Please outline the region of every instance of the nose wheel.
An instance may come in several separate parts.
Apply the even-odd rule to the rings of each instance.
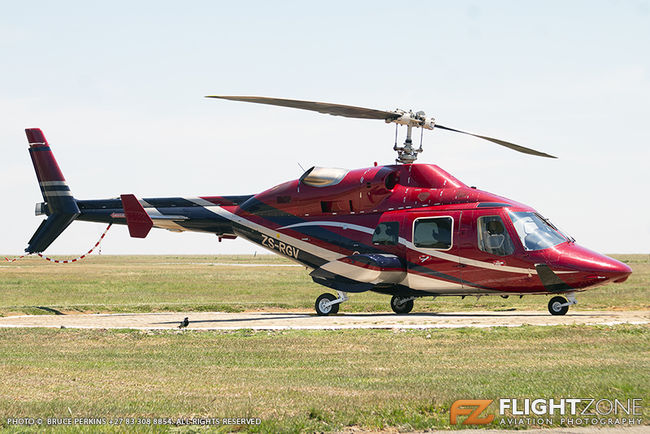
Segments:
[[[556,296],[551,299],[548,304],[548,309],[551,315],[564,315],[568,312],[569,306],[577,304],[574,294],[570,293],[571,294],[567,294],[567,298],[560,296]]]

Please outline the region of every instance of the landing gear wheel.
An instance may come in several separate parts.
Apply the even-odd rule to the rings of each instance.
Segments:
[[[548,308],[549,312],[553,315],[565,315],[568,311],[569,307],[565,298],[560,296],[556,296],[551,299],[548,304]]]
[[[390,303],[392,310],[397,314],[407,314],[411,312],[414,306],[414,303],[412,299],[405,302],[405,297],[393,296]]]
[[[331,314],[337,314],[339,310],[339,304],[328,305],[328,303],[333,301],[338,298],[332,294],[328,293],[324,293],[316,299],[315,305],[315,309],[318,315],[323,316]]]

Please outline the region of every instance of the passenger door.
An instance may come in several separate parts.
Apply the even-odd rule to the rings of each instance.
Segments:
[[[374,229],[371,242],[374,248],[389,254],[393,254],[404,260],[405,246],[398,241],[402,233],[404,224],[404,213],[400,211],[393,212],[387,212],[383,213],[377,225]]]
[[[420,290],[444,293],[452,293],[462,290],[461,268],[458,258],[458,232],[461,215],[461,211],[442,211],[437,213],[425,212],[416,212],[408,213],[404,223],[405,231],[402,236],[407,240],[407,256],[408,284],[410,288]]]

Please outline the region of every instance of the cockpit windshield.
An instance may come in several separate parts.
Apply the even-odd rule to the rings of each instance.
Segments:
[[[508,213],[525,249],[529,251],[546,249],[570,240],[570,238],[566,237],[559,231],[547,220],[535,213],[531,212],[514,212],[509,210]]]

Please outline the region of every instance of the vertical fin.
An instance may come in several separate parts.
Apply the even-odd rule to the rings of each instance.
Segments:
[[[80,213],[78,206],[55,159],[50,147],[41,130],[37,128],[31,128],[25,130],[29,144],[29,150],[42,194],[47,206],[48,219],[43,221],[30,240],[25,250],[30,253],[44,251],[77,217]]]
[[[51,212],[80,213],[67,183],[50,148],[50,147],[41,130],[37,128],[25,129],[30,146],[29,149],[30,154],[44,200],[48,203],[48,208]]]

